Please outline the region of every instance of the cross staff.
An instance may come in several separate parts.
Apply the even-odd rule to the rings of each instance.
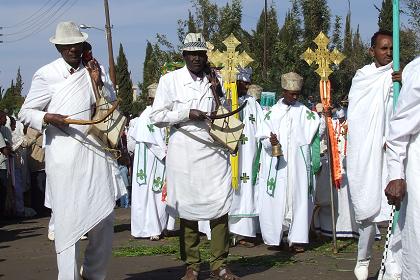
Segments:
[[[238,72],[238,66],[244,68],[254,60],[245,52],[239,53],[235,48],[242,43],[231,33],[223,42],[227,49],[224,53],[217,50],[212,50],[215,48],[211,45],[207,53],[209,62],[210,62],[218,66],[220,65],[224,67],[220,72],[227,94],[228,99],[231,99],[232,112],[238,108],[238,97],[236,83],[236,79]],[[239,179],[238,154],[234,155],[231,155],[232,179],[232,187],[237,190],[239,183]],[[239,120],[239,115],[238,113],[234,115]]]
[[[330,109],[330,82],[328,78],[333,71],[330,67],[330,64],[338,65],[346,57],[335,48],[331,53],[327,48],[329,41],[328,37],[322,32],[313,40],[318,47],[314,52],[309,47],[301,56],[310,66],[314,63],[318,65],[318,68],[314,71],[321,77],[320,86],[320,93],[325,112]],[[330,182],[330,195],[332,219],[333,243],[333,249],[334,253],[337,253],[336,227],[333,189],[333,182],[336,187],[339,187],[341,182],[341,170],[338,150],[336,138],[333,127],[331,117],[324,116],[327,126],[326,135],[328,151],[328,161],[330,166],[329,170],[330,174],[329,178]]]

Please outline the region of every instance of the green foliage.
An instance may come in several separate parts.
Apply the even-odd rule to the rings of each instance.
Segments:
[[[413,31],[416,36],[416,53],[419,54],[420,46],[420,4],[419,0],[403,0],[403,2],[405,2],[407,14],[410,16],[409,21],[411,30]]]
[[[382,3],[381,9],[379,9],[378,22],[378,26],[380,30],[384,30],[391,31],[393,30],[393,5],[392,0],[383,0]]]
[[[117,58],[116,73],[116,77],[118,88],[118,92],[117,94],[121,101],[119,109],[125,116],[129,116],[132,110],[133,94],[133,87],[130,75],[128,68],[128,64],[123,48],[122,44],[120,42],[119,53]]]
[[[4,111],[6,108],[10,115],[14,113],[17,114],[21,107],[24,101],[24,97],[21,95],[23,86],[22,78],[20,72],[20,68],[19,66],[17,73],[16,80],[16,84],[12,79],[10,87],[6,90],[4,88],[0,87],[0,110]]]

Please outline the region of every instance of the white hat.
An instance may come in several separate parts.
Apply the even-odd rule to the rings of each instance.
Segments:
[[[318,113],[322,113],[323,111],[323,104],[321,103],[317,103],[315,106],[317,114]]]
[[[157,83],[154,83],[152,84],[147,87],[148,91],[148,97],[151,98],[155,98],[156,92],[158,85]]]
[[[345,113],[343,109],[342,108],[336,111],[336,117],[339,118],[343,118],[345,117]]]
[[[55,35],[50,38],[49,41],[54,44],[64,45],[68,45],[80,43],[86,41],[88,37],[88,34],[84,32],[81,32],[78,26],[73,22],[67,21],[69,22],[61,22],[57,24]]]
[[[200,33],[191,33],[187,34],[183,44],[182,51],[206,51],[208,50],[206,44],[206,42],[203,35]]]
[[[288,72],[290,73],[283,74],[281,77],[281,85],[283,89],[293,91],[300,91],[302,87],[303,83],[303,78],[299,75],[298,74],[293,72]]]
[[[251,78],[252,72],[253,74],[252,68],[248,67],[245,68],[239,67],[238,68],[239,73],[237,75],[237,80],[238,80],[250,83],[251,82]]]
[[[247,90],[248,95],[252,96],[257,100],[261,99],[262,87],[258,85],[254,84],[253,84],[248,87],[248,92]]]

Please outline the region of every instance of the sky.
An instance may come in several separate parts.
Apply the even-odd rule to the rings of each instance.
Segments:
[[[104,1],[97,0],[1,0],[0,17],[0,31],[2,43],[0,43],[0,87],[8,88],[12,79],[16,78],[17,69],[20,67],[24,84],[23,93],[26,94],[29,90],[32,77],[37,69],[59,57],[58,53],[53,44],[49,43],[49,38],[54,35],[57,22],[70,20],[79,24],[83,24],[103,29],[105,24]],[[135,84],[142,81],[142,69],[147,41],[155,42],[156,33],[165,34],[169,40],[175,44],[179,44],[176,32],[178,19],[186,19],[188,15],[188,9],[193,10],[190,0],[109,0],[110,18],[113,27],[112,32],[114,56],[115,60],[118,54],[119,44],[123,45],[132,79]],[[351,23],[354,30],[359,25],[363,41],[367,41],[377,29],[377,20],[378,13],[374,6],[381,6],[382,0],[350,0],[352,15]],[[249,31],[254,30],[260,14],[264,6],[264,0],[242,0],[243,10],[242,27]],[[104,31],[96,29],[83,30],[88,33],[89,37],[88,41],[93,45],[93,54],[103,65],[108,66],[107,44]],[[348,9],[348,0],[328,0],[332,16],[339,15],[344,19]],[[278,11],[279,24],[282,25],[285,14],[290,7],[290,0],[268,0],[268,5],[274,5]],[[230,0],[211,0],[220,5],[225,5]],[[401,21],[406,24],[407,18],[402,16]]]

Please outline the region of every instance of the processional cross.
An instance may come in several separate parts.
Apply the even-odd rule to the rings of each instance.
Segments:
[[[327,49],[329,41],[328,37],[322,32],[313,40],[318,47],[315,51],[309,48],[301,55],[301,59],[305,60],[310,66],[314,63],[318,66],[315,72],[321,77],[320,86],[320,90],[321,100],[325,111],[329,110],[331,97],[330,92],[330,82],[328,78],[333,71],[330,67],[330,64],[340,65],[338,64],[346,57],[335,48],[331,52]],[[338,152],[338,148],[333,126],[332,121],[330,116],[325,116],[327,127],[326,133],[327,133],[328,158],[328,162],[331,163],[329,171],[330,171],[330,193],[332,218],[333,236],[333,246],[334,253],[337,253],[336,228],[335,219],[334,197],[333,192],[333,182],[336,187],[339,188],[341,183],[341,175],[340,156]]]
[[[208,44],[209,51],[207,53],[209,62],[217,66],[222,66],[221,75],[227,95],[227,98],[230,99],[232,111],[238,109],[238,97],[236,83],[237,74],[239,73],[238,67],[244,68],[254,60],[244,51],[240,53],[235,48],[242,43],[231,33],[223,42],[226,47],[226,52],[221,52],[212,46],[214,45]],[[238,189],[239,179],[238,155],[231,155],[232,179],[232,188]],[[238,113],[234,115],[239,120],[239,115]]]

